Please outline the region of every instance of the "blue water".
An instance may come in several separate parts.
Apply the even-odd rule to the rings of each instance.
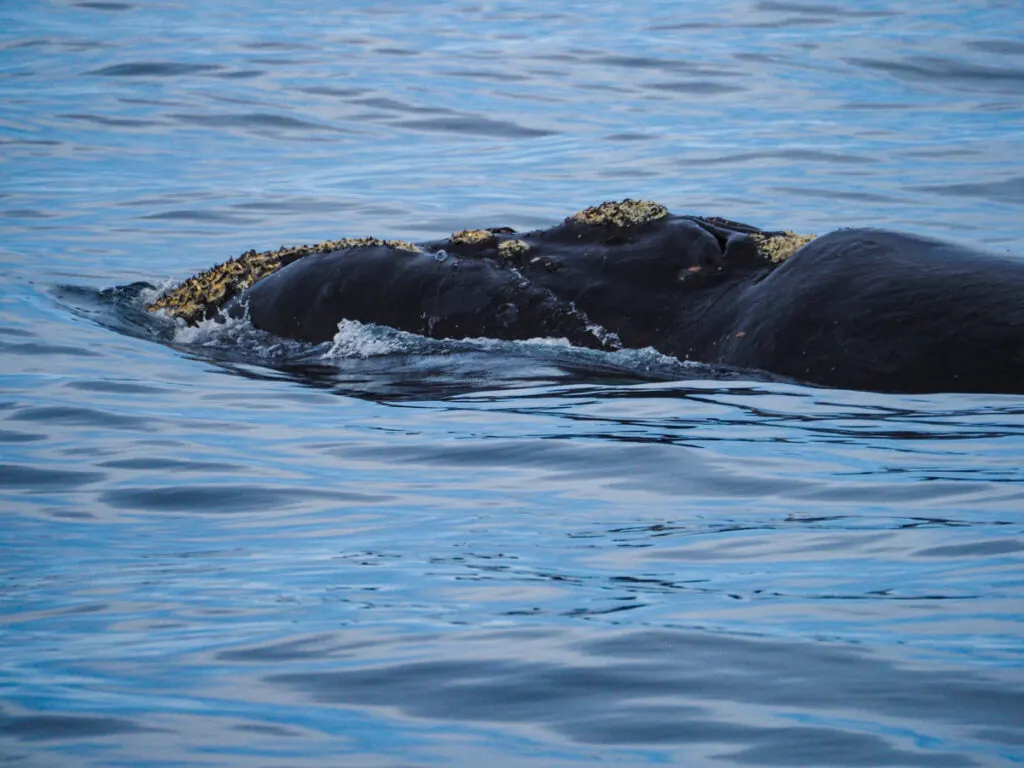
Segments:
[[[659,200],[672,210],[812,233],[869,223],[1024,255],[1024,11],[1017,0],[827,4],[795,2],[365,3],[65,2],[0,3],[0,763],[33,766],[998,766],[1024,763],[1024,397],[969,395],[893,396],[819,389],[725,375],[642,351],[600,354],[553,343],[437,342],[349,323],[329,345],[282,343],[240,323],[187,330],[145,314],[136,280],[162,287],[242,251],[351,235],[433,239],[470,226],[546,227],[580,207],[628,196]]]

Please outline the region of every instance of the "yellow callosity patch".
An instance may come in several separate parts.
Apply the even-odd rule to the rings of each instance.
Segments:
[[[530,250],[530,246],[526,242],[517,239],[501,241],[497,249],[500,257],[506,260],[515,261],[519,259],[523,256]]]
[[[628,199],[618,202],[605,202],[597,206],[593,206],[578,212],[569,217],[566,221],[584,224],[590,226],[609,226],[628,227],[635,226],[662,218],[668,214],[667,209],[661,204],[654,202]]]
[[[816,235],[801,235],[787,230],[780,235],[770,235],[762,233],[750,234],[751,238],[755,243],[761,255],[770,261],[777,264],[783,262],[816,237]]]
[[[481,245],[488,244],[495,239],[495,235],[491,232],[487,230],[475,229],[467,229],[455,233],[450,236],[449,241],[452,245]]]
[[[272,251],[258,252],[252,250],[190,278],[148,306],[149,311],[165,310],[168,315],[181,318],[191,325],[212,315],[230,299],[263,278],[273,273],[282,266],[309,255],[357,247],[386,247],[417,253],[420,249],[415,245],[401,240],[383,240],[371,237],[361,238],[347,238],[315,244],[281,248]]]

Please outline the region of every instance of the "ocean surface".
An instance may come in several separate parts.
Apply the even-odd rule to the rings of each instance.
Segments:
[[[811,233],[869,223],[1024,256],[1024,6],[1017,0],[810,2],[657,2],[263,2],[6,0],[0,3],[0,765],[43,767],[612,766],[1004,766],[1024,764],[1024,396],[896,396],[806,387],[685,365],[647,349],[613,354],[574,350],[556,340],[443,342],[346,322],[327,345],[284,343],[239,322],[188,329],[142,311],[145,300],[190,274],[247,250],[366,234],[422,240],[477,226],[543,227],[601,200],[645,197],[686,212]]]

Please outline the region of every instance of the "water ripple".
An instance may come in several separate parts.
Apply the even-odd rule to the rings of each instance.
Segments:
[[[881,395],[810,388],[672,361],[647,350],[602,355],[551,343],[445,342],[353,325],[319,348],[277,341],[243,323],[187,330],[144,311],[144,296],[240,252],[351,235],[427,240],[470,226],[544,227],[603,199],[656,198],[675,210],[813,233],[857,225],[889,227],[1024,255],[1021,205],[1024,25],[1018,2],[810,2],[479,4],[469,3],[179,3],[77,2],[4,4],[0,26],[0,87],[3,91],[0,280],[0,754],[28,765],[322,766],[349,765],[1020,765],[1024,580],[1024,404],[1019,397]]]

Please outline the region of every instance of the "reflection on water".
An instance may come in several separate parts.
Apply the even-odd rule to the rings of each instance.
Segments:
[[[353,324],[318,348],[279,341],[239,323],[182,331],[141,311],[144,282],[158,286],[245,250],[368,233],[426,240],[469,226],[544,227],[582,206],[627,195],[661,200],[673,209],[807,231],[874,223],[1021,253],[1024,20],[1016,3],[779,3],[516,4],[200,4],[50,2],[0,7],[0,153],[0,516],[0,756],[30,766],[637,765],[1012,765],[1024,759],[1022,649],[1024,400],[1016,396],[895,396],[816,389],[679,363],[646,350],[601,354],[553,343],[437,342]]]

